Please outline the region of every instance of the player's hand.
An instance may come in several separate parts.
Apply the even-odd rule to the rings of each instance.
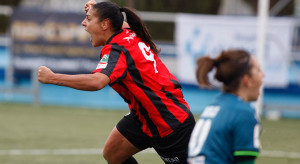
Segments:
[[[84,6],[85,10],[86,14],[92,5],[96,4],[96,1],[94,0],[90,0],[85,4],[85,8]]]
[[[54,74],[50,69],[45,66],[40,66],[38,72],[38,78],[39,82],[44,83],[50,83],[50,81]]]

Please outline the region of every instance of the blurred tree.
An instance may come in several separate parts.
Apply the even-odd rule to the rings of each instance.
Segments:
[[[0,20],[1,24],[0,29],[0,34],[2,34],[6,33],[9,22],[10,15],[4,15],[0,14]],[[0,0],[0,5],[3,6],[9,6],[13,7],[19,5],[21,1],[22,0]]]
[[[219,14],[224,15],[253,15],[255,14],[253,10],[251,5],[250,5],[246,2],[243,0],[222,0],[221,5],[219,10]]]
[[[5,15],[0,15],[0,20],[1,24],[0,29],[0,34],[5,34],[6,33],[9,22],[9,17]]]
[[[208,14],[218,14],[221,4],[223,0],[184,0],[186,1],[178,0],[119,0],[111,0],[121,6],[127,6],[135,9],[139,11],[167,12],[179,13],[187,13]],[[174,23],[152,22],[145,22],[149,30],[152,35],[154,40],[173,41],[174,39],[174,27],[175,27]],[[292,0],[283,10],[279,12],[278,16],[285,15],[292,15],[294,12],[294,0]],[[1,24],[0,29],[0,33],[5,33],[9,22],[9,16],[5,15],[0,15],[0,20]],[[22,0],[0,0],[0,5],[16,6],[19,5]],[[253,9],[256,14],[258,0],[242,0],[249,4]],[[281,0],[270,0],[271,7]]]
[[[191,13],[212,14],[217,14],[220,4],[221,0],[200,0],[202,1],[196,0],[184,0],[186,1],[178,0],[138,0],[140,1],[136,1],[136,6],[137,10],[146,11],[170,12],[178,12]]]
[[[135,0],[126,0],[126,6],[131,8],[135,8]]]
[[[22,0],[1,0],[0,3],[0,5],[4,5],[15,6],[19,5]]]
[[[121,6],[127,6],[135,9],[139,11],[163,12],[184,13],[210,14],[217,14],[220,6],[221,0],[184,0],[186,1],[178,0],[125,0],[127,1],[121,0],[111,0]],[[167,41],[174,41],[174,35],[175,25],[174,23],[154,22],[145,22],[154,40]]]
[[[291,0],[276,16],[281,16],[294,15],[294,10],[295,0]],[[255,12],[256,14],[257,12],[258,0],[243,0],[246,2],[250,4]],[[282,1],[280,0],[270,0],[270,9],[276,5],[279,1]]]

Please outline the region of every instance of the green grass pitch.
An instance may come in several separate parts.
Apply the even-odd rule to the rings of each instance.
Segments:
[[[63,164],[67,163],[78,164],[93,164],[106,163],[100,153],[66,154],[53,154],[46,152],[53,150],[69,150],[80,149],[97,150],[103,148],[106,139],[115,124],[129,111],[125,109],[121,111],[100,109],[102,110],[67,107],[47,106],[35,107],[29,104],[16,104],[0,103],[0,164]],[[284,119],[277,121],[271,121],[262,119],[263,130],[261,135],[262,149],[270,152],[279,151],[287,154],[274,154],[268,155],[263,153],[256,161],[257,164],[300,164],[300,120]],[[134,156],[140,164],[158,164],[163,163],[156,153],[141,153]],[[25,152],[36,150],[36,153],[26,154]],[[295,155],[290,157],[291,153]],[[16,150],[14,154],[12,150]],[[21,151],[24,153],[17,153]]]

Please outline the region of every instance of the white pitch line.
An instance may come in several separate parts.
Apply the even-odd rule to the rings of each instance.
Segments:
[[[40,155],[95,155],[102,154],[103,150],[103,148],[98,148],[100,149],[28,149],[30,150],[22,149],[18,149],[4,150],[0,150],[0,155]],[[147,149],[145,150],[140,152],[140,153],[147,154],[156,153],[154,149]]]
[[[266,150],[261,152],[261,156],[266,157],[278,157],[293,158],[300,158],[300,153],[298,152],[288,152],[277,150]]]
[[[103,148],[95,149],[91,149],[85,148],[87,149],[28,149],[30,150],[22,149],[0,150],[0,156],[9,155],[97,155],[102,154],[103,150]],[[288,152],[277,150],[262,150],[260,154],[260,157],[270,157],[287,158],[300,159],[300,152]],[[156,153],[154,149],[152,147],[151,149],[147,149],[139,153],[147,154],[151,154]]]
[[[102,149],[31,149],[29,150],[14,149],[10,150],[0,150],[0,155],[79,155],[96,154],[100,154],[102,153]]]

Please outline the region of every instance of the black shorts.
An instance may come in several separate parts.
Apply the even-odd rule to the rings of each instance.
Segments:
[[[120,133],[135,146],[139,149],[142,150],[153,147],[160,156],[165,163],[178,163],[182,164],[187,163],[187,154],[189,139],[195,124],[195,120],[193,115],[190,111],[188,117],[181,126],[177,127],[171,134],[163,138],[152,138],[148,136],[142,131],[140,123],[136,120],[134,114],[130,113],[122,118],[116,126]]]

